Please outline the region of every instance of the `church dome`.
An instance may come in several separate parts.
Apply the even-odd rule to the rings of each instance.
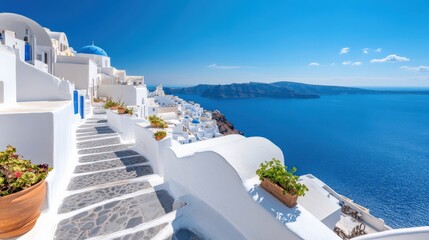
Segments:
[[[108,56],[106,52],[101,48],[93,44],[84,47],[79,50],[78,53],[89,54],[105,56],[107,57]]]

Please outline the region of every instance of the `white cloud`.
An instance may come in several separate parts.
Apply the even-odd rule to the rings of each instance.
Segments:
[[[349,53],[350,49],[349,47],[346,47],[341,49],[339,54],[341,55]]]
[[[248,68],[253,68],[255,67],[243,66],[232,66],[222,65],[218,65],[215,63],[213,64],[211,64],[207,66],[208,68],[219,69],[233,69]]]
[[[373,49],[369,48],[363,48],[362,51],[364,54],[370,54],[372,52],[380,53],[382,52],[382,48]]]
[[[390,62],[394,63],[397,62],[401,62],[410,61],[410,59],[406,57],[399,56],[395,54],[392,54],[384,58],[380,59],[373,59],[369,62],[374,63],[379,63]]]
[[[307,65],[311,66],[320,66],[320,64],[316,62],[312,62]]]
[[[341,64],[345,65],[358,66],[362,65],[362,62],[357,62],[345,61]]]
[[[406,66],[402,66],[399,68],[407,71],[420,72],[429,72],[429,66],[422,66],[412,67]]]

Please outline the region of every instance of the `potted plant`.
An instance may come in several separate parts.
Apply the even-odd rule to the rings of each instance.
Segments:
[[[124,113],[127,114],[132,115],[134,113],[134,109],[132,108],[126,108]]]
[[[167,133],[164,131],[158,131],[154,133],[154,136],[157,141],[159,141],[163,139],[167,136]]]
[[[117,109],[118,113],[120,114],[124,114],[126,110],[126,108],[122,106],[119,106]]]
[[[152,127],[157,128],[167,128],[168,126],[163,119],[160,118],[154,115],[150,116],[149,115],[149,120]]]
[[[124,107],[125,104],[119,100],[120,101],[113,101],[112,98],[108,98],[106,102],[104,103],[104,107],[105,109],[116,110],[121,107]]]
[[[266,161],[260,164],[260,168],[256,172],[256,173],[261,181],[261,185],[260,186],[290,208],[296,206],[298,196],[304,196],[306,191],[309,189],[303,184],[298,181],[299,176],[294,175],[296,169],[294,166],[289,172],[286,165],[285,167],[278,159],[273,158],[271,161]]]
[[[0,238],[9,238],[21,235],[32,229],[36,222],[40,214],[40,208],[45,198],[46,192],[46,184],[44,180],[47,176],[50,169],[47,164],[32,164],[30,160],[24,160],[16,153],[16,149],[11,146],[7,146],[6,150],[0,153]]]
[[[106,102],[104,104],[104,108],[107,109],[111,109],[113,110],[118,108],[116,107],[120,104],[112,100],[112,98],[108,98]]]
[[[101,98],[94,97],[93,100],[94,103],[102,103],[105,101]]]

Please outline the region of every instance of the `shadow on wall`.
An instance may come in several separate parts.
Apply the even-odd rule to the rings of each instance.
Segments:
[[[253,199],[261,206],[269,212],[278,220],[283,224],[292,223],[290,222],[295,222],[302,212],[296,207],[289,208],[284,205],[268,193],[258,185],[254,185],[254,186],[249,192]]]

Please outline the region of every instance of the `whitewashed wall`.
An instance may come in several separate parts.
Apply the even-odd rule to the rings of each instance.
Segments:
[[[64,56],[58,56],[57,63],[55,63],[54,71],[54,75],[59,78],[63,78],[75,84],[75,89],[81,89],[86,90],[90,95],[90,89],[97,78],[97,67],[95,63],[91,60],[87,58],[72,57]]]
[[[137,86],[127,85],[100,85],[98,89],[98,96],[101,97],[112,97],[113,100],[119,100],[123,102],[127,105],[141,105],[143,104],[143,100],[145,97],[147,93],[146,91],[146,87],[142,86],[136,87]]]
[[[16,65],[15,60],[16,58],[14,52],[10,49],[0,45],[0,79],[2,86],[0,89],[0,104],[3,103],[8,104],[12,104],[16,102]]]
[[[31,65],[21,61],[17,59],[16,64],[16,68],[17,72],[16,74],[17,102],[29,101],[50,100],[71,100],[72,98],[73,85],[69,82],[64,80],[61,80],[49,74],[38,69]]]
[[[176,157],[177,152],[169,151],[163,151],[160,157],[166,160],[164,177],[167,182],[170,181],[178,182],[184,187],[170,189],[177,198],[190,194],[202,200],[214,209],[228,221],[247,239],[266,239],[275,236],[281,236],[285,239],[300,239],[297,235],[280,223],[254,201],[245,188],[241,175],[236,172],[241,169],[237,169],[239,164],[242,170],[248,174],[255,175],[254,171],[258,168],[257,167],[250,173],[244,168],[250,163],[257,165],[262,161],[267,159],[247,158],[246,162],[237,163],[235,168],[219,153],[207,150],[179,158]],[[248,148],[246,156],[254,155],[258,156],[261,149],[254,149]],[[283,160],[283,157],[273,148],[271,152],[266,158],[276,157]],[[222,230],[218,228],[217,235],[218,239],[228,238],[228,236],[222,234]],[[240,150],[230,149],[237,154],[244,154]],[[260,147],[264,149],[266,143],[261,142]],[[229,149],[228,145],[222,145],[223,148]],[[234,142],[229,143],[229,145],[234,147]],[[239,161],[244,159],[238,157]]]
[[[169,136],[157,142],[154,138],[154,133],[148,129],[149,123],[142,123],[140,124],[135,124],[134,126],[136,150],[150,161],[153,168],[155,172],[163,176],[165,167],[163,159],[160,159],[160,152],[162,148],[168,148],[172,146],[175,142]]]
[[[120,134],[121,138],[122,141],[127,142],[133,142],[135,141],[135,137],[134,126],[136,123],[146,123],[148,122],[144,119],[135,118],[128,114],[119,114],[108,109],[106,111],[107,116],[107,120],[110,127],[118,133]]]
[[[300,206],[290,209],[258,187],[258,181],[255,172],[261,162],[275,158],[283,161],[283,155],[281,150],[269,140],[258,137],[246,138],[240,135],[231,135],[184,145],[176,144],[168,138],[158,142],[154,140],[152,134],[143,126],[136,126],[136,150],[147,157],[154,167],[155,172],[162,175],[174,197],[192,205],[202,202],[211,208],[229,224],[218,224],[219,218],[208,219],[206,223],[195,223],[194,227],[199,226],[199,230],[216,239],[229,239],[231,233],[239,239],[274,239],[276,235],[286,239],[328,239],[339,239],[334,233],[304,208]],[[186,212],[188,219],[201,217],[201,210],[205,213],[206,208]],[[310,224],[315,231],[307,231]],[[213,213],[207,212],[208,216]]]
[[[265,239],[269,236],[281,236],[286,239],[300,239],[294,233],[279,222],[255,202],[245,188],[243,181],[235,168],[220,154],[209,149],[221,144],[228,149],[228,145],[232,144],[236,141],[244,141],[244,137],[232,135],[220,138],[169,148],[172,144],[170,138],[156,142],[148,129],[141,126],[136,126],[136,150],[145,155],[152,163],[156,172],[161,175],[170,186],[169,190],[178,199],[187,198],[191,196],[202,201],[224,218],[231,225],[215,227],[216,221],[210,222],[211,228],[200,224],[201,231],[211,231],[208,235],[214,236],[218,239],[229,239],[228,233],[232,232],[247,239]],[[275,157],[283,159],[281,152],[273,143],[271,149],[267,149],[268,140],[260,145],[264,152],[271,150],[268,158]],[[246,157],[253,154],[261,149],[249,148]],[[263,159],[244,159],[258,165]],[[193,211],[197,215],[193,216],[189,213],[191,218],[197,216],[199,211]],[[236,151],[237,155],[242,152]]]

